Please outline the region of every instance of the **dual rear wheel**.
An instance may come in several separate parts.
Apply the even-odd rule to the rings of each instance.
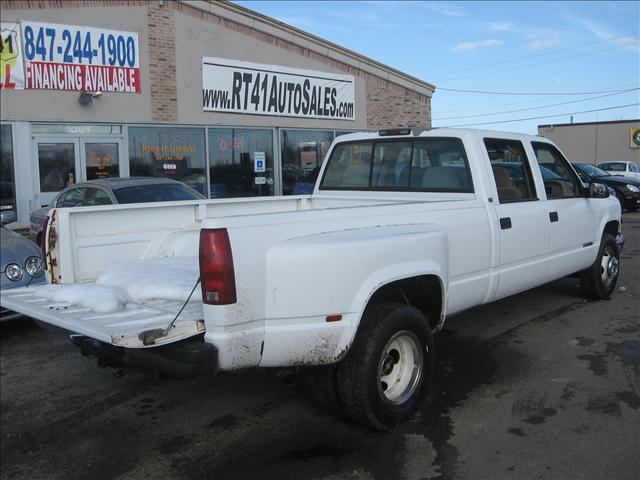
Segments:
[[[433,373],[434,359],[433,339],[428,321],[420,310],[406,305],[391,303],[375,304],[366,311],[353,343],[347,355],[338,365],[315,368],[315,387],[321,400],[334,412],[341,412],[361,424],[379,430],[389,430],[406,421],[415,413],[423,400],[426,387]]]

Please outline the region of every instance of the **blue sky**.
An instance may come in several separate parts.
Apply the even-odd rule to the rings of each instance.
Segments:
[[[575,122],[640,119],[639,105],[608,109],[640,103],[640,2],[488,2],[298,1],[238,1],[236,3],[311,33],[433,84],[437,87],[432,102],[433,126],[467,126],[537,134],[538,124],[569,123],[571,113]],[[512,93],[542,93],[546,95],[495,95],[448,91],[448,89]],[[585,92],[602,92],[582,95],[572,95]],[[520,119],[548,116],[529,120]]]

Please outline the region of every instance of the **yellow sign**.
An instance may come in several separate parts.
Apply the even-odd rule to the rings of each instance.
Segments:
[[[24,89],[24,85],[25,81],[20,40],[20,25],[16,22],[2,22],[0,25],[0,89]]]
[[[630,128],[630,146],[631,148],[640,149],[640,128]]]

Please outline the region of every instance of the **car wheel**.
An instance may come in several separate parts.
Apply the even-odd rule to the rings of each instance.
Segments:
[[[338,389],[344,411],[355,421],[378,430],[389,430],[411,418],[421,403],[426,386],[431,378],[434,364],[434,350],[432,334],[427,320],[419,309],[401,304],[386,303],[374,305],[366,311],[353,343],[346,357],[338,366]]]
[[[583,271],[580,276],[582,290],[587,297],[598,300],[608,299],[614,290],[619,276],[620,263],[618,246],[613,235],[605,233],[602,238],[598,255],[593,265],[588,269]]]

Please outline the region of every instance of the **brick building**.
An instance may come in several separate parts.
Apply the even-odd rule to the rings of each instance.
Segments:
[[[399,126],[430,127],[433,85],[271,18],[228,2],[167,0],[23,1],[5,0],[1,2],[3,51],[0,98],[2,127],[2,207],[16,209],[21,224],[27,222],[29,212],[49,203],[59,190],[70,183],[109,176],[169,176],[189,184],[209,197],[292,194],[313,174],[334,137],[344,132]],[[8,55],[16,44],[21,48],[17,56]],[[52,180],[50,173],[54,170],[64,173]]]

